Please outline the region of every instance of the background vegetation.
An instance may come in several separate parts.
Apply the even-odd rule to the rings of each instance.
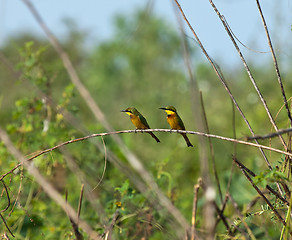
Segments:
[[[158,145],[148,134],[132,133],[93,138],[76,142],[34,157],[40,151],[51,148],[63,142],[96,133],[133,129],[128,117],[119,111],[129,106],[135,106],[147,119],[152,128],[168,128],[164,113],[157,108],[174,105],[183,119],[187,130],[204,132],[237,139],[252,135],[209,62],[203,59],[200,47],[197,42],[174,29],[166,22],[147,9],[138,11],[134,16],[117,16],[115,20],[115,33],[113,38],[87,49],[82,45],[88,35],[69,21],[67,36],[59,43],[54,42],[50,35],[46,40],[29,34],[10,37],[0,51],[0,101],[1,105],[0,158],[2,191],[0,197],[1,220],[0,233],[2,238],[29,239],[73,239],[195,239],[256,239],[290,239],[290,156],[264,150],[267,158],[271,165],[270,170],[258,148],[217,139],[188,135],[195,148],[187,148],[181,136],[175,133],[161,132],[155,134],[162,140]],[[255,133],[267,134],[275,131],[245,69],[241,67],[221,73]],[[278,129],[291,127],[273,62],[261,66],[251,63],[250,69],[275,121]],[[290,135],[283,135],[284,143],[278,137],[259,141],[264,145],[290,152]],[[292,88],[290,68],[285,74],[284,85],[289,105]],[[52,195],[53,191],[42,184],[41,179],[45,179],[66,200],[65,205]],[[248,170],[241,170],[235,160],[242,163],[258,177],[251,177],[254,187],[243,173],[251,174]],[[67,54],[74,68],[72,72],[63,54]],[[66,211],[66,201],[78,213]],[[271,194],[266,185],[276,192]],[[80,78],[83,85],[77,85]],[[204,101],[201,102],[199,90]],[[74,69],[78,73],[74,78]],[[32,160],[23,162],[32,156]],[[76,217],[80,213],[80,222]]]

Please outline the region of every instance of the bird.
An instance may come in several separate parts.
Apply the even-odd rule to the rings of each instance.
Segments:
[[[167,121],[171,128],[171,129],[178,130],[185,130],[185,126],[184,126],[183,122],[177,112],[176,108],[172,106],[166,106],[168,107],[158,108],[165,111],[167,115]],[[188,147],[193,147],[193,146],[187,136],[186,133],[180,133],[184,138],[186,142]]]
[[[136,108],[132,107],[128,107],[127,109],[120,111],[123,112],[124,112],[130,116],[130,118],[131,122],[135,125],[136,129],[150,129],[150,127],[146,120],[143,116]],[[160,142],[160,141],[153,132],[146,132],[149,134],[158,142]]]

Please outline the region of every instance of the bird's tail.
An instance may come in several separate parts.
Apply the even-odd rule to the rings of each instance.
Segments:
[[[160,142],[160,140],[155,136],[157,135],[153,135],[155,134],[151,132],[147,132],[158,142]]]
[[[184,138],[186,142],[188,147],[193,147],[193,146],[185,133],[181,133],[181,134]]]

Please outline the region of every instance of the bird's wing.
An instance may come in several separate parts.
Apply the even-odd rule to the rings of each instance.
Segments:
[[[138,116],[143,125],[144,125],[148,128],[150,128],[150,127],[146,120],[143,116],[144,115],[139,114],[139,116]]]
[[[179,115],[177,115],[178,122],[181,128],[181,130],[185,130],[185,127],[182,120],[181,119]]]

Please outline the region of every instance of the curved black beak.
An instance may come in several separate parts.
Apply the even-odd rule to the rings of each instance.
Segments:
[[[162,110],[166,110],[166,108],[158,108]]]

